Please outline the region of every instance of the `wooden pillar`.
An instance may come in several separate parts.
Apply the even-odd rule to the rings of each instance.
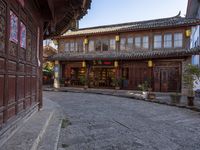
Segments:
[[[55,61],[54,75],[54,88],[60,88],[60,80],[59,82],[60,76],[60,66],[59,61]]]

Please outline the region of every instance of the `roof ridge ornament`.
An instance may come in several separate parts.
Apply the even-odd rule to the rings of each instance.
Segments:
[[[181,17],[181,11],[179,11],[179,13],[174,17]]]

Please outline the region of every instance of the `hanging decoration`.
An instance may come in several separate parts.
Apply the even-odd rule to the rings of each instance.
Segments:
[[[21,21],[20,24],[20,47],[21,47],[25,49],[26,49],[26,27]]]
[[[15,42],[13,43],[18,43],[18,18],[11,10],[10,13],[10,41]]]

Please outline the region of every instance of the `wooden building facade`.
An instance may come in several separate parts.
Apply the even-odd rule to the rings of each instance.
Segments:
[[[43,48],[42,43],[44,38],[48,38],[62,33],[71,28],[74,28],[73,23],[87,13],[87,10],[90,6],[90,0],[85,0],[81,1],[76,0],[70,1],[60,0],[59,2],[55,0],[0,0],[0,137],[4,135],[6,131],[12,128],[16,128],[15,123],[19,123],[21,119],[25,117],[29,113],[42,107],[42,60]]]
[[[58,53],[49,59],[54,60],[60,65],[60,69],[56,69],[58,77],[63,80],[64,79],[66,86],[79,86],[83,85],[82,79],[85,77],[87,82],[86,83],[89,87],[98,88],[114,88],[116,85],[116,79],[120,84],[121,89],[138,90],[138,85],[146,82],[150,82],[150,87],[156,92],[179,92],[184,91],[185,88],[182,81],[182,73],[186,64],[190,63],[191,55],[199,53],[199,49],[189,49],[191,27],[199,24],[200,20],[181,17],[178,15],[174,17],[144,21],[96,27],[82,29],[68,32],[62,36],[56,37],[59,44]]]

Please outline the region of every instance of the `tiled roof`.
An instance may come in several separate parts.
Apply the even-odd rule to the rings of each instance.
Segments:
[[[69,31],[62,36],[57,38],[71,37],[72,36],[85,35],[83,36],[94,34],[100,34],[112,32],[118,32],[131,31],[144,30],[160,28],[167,28],[181,26],[190,26],[198,24],[200,24],[200,19],[187,18],[176,15],[178,16],[167,18],[158,19],[152,20],[135,22],[120,24],[110,25],[106,26],[102,26],[87,28],[80,29],[76,31]]]
[[[146,59],[163,58],[178,57],[178,58],[186,56],[190,56],[196,54],[200,54],[200,47],[198,47],[196,48],[191,49],[185,50],[187,49],[173,50],[155,50],[151,51],[145,50],[147,51],[119,51],[121,52],[113,51],[102,52],[86,53],[69,53],[63,52],[65,53],[59,53],[50,57],[49,56],[49,60],[71,61],[93,60],[137,60]]]

